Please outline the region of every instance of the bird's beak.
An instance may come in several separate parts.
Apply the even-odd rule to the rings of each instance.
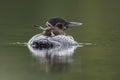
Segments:
[[[69,23],[65,26],[71,27],[76,26],[80,26],[84,23],[76,22],[68,22]]]

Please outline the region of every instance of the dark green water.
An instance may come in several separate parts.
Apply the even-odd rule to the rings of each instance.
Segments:
[[[118,0],[63,0],[25,0],[1,0],[0,3],[0,80],[120,80],[120,43],[120,8],[120,1]],[[66,31],[66,33],[72,35],[75,39],[76,40],[81,43],[88,43],[97,44],[95,45],[87,45],[83,47],[77,49],[72,57],[74,61],[70,64],[68,69],[61,72],[52,72],[50,71],[46,72],[45,68],[45,64],[40,64],[32,55],[26,46],[12,43],[20,42],[23,43],[28,41],[32,36],[42,31],[33,28],[31,24],[37,24],[44,25],[44,23],[48,20],[47,19],[57,16],[63,17],[70,21],[76,21],[84,23],[81,27],[71,28]]]

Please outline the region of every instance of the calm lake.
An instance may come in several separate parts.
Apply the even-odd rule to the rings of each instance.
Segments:
[[[0,80],[120,80],[120,44],[120,9],[120,1],[118,0],[62,0],[32,0],[28,1],[22,0],[2,0],[0,3]],[[80,47],[76,48],[69,48],[68,52],[68,54],[70,50],[70,56],[65,56],[58,58],[59,57],[51,58],[47,58],[47,61],[45,58],[33,55],[33,53],[31,53],[26,45],[30,38],[36,34],[43,32],[31,26],[34,24],[37,24],[43,26],[49,18],[53,17],[57,17],[56,16],[62,17],[68,20],[69,21],[74,21],[81,22],[84,24],[83,25],[79,27],[70,28],[64,32],[69,35],[72,35],[76,41],[80,43]],[[64,49],[60,49],[60,50],[64,50],[65,48]],[[51,61],[48,60],[53,60]]]

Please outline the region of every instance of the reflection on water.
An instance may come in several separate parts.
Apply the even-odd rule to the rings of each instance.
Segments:
[[[55,72],[59,72],[63,71],[68,70],[69,66],[69,63],[70,65],[73,61],[72,54],[73,56],[74,50],[78,47],[76,46],[63,46],[65,47],[61,46],[55,48],[43,49],[41,49],[35,48],[30,45],[28,45],[28,47],[30,51],[31,53],[32,51],[33,56],[36,57],[37,61],[38,59],[40,63],[44,63],[46,67],[46,72],[51,71]]]
[[[46,48],[39,49],[41,48],[35,48],[34,46],[30,45],[25,42],[13,42],[15,43],[11,43],[9,44],[23,46],[28,46],[28,48],[32,54],[40,64],[45,65],[45,71],[47,72],[51,71],[52,72],[58,72],[65,71],[70,69],[70,66],[74,60],[72,57],[75,51],[78,47],[82,47],[92,45],[96,45],[92,43],[79,43],[79,45],[73,46],[58,46],[53,48],[49,48],[45,49]]]

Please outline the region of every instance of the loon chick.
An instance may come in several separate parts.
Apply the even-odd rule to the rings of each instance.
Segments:
[[[56,27],[52,27],[48,28],[44,31],[41,33],[46,36],[51,36],[51,37],[59,35],[65,35],[65,32],[64,31],[59,29]]]

